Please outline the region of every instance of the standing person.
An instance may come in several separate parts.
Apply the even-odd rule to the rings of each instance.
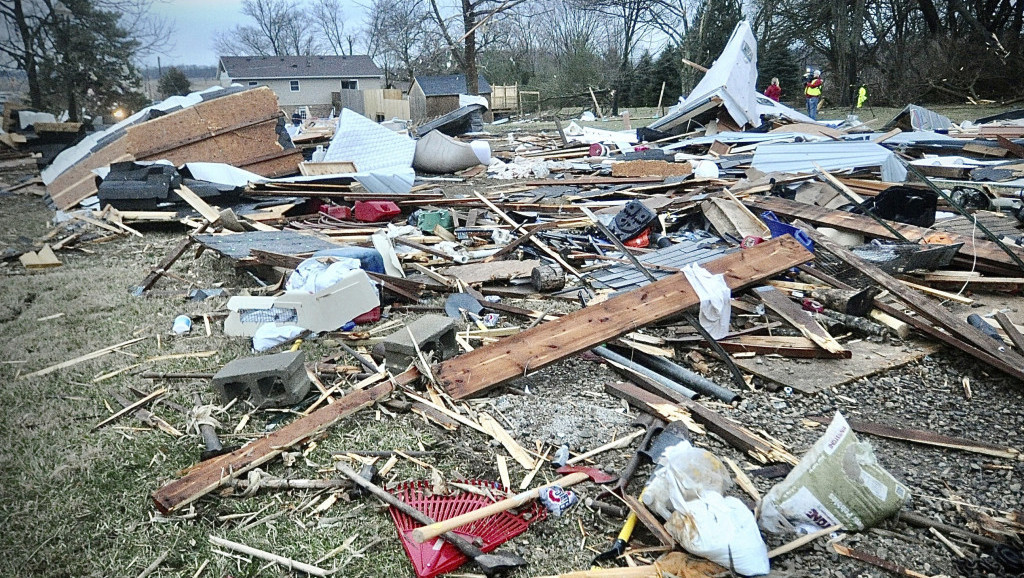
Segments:
[[[814,70],[812,78],[805,83],[805,93],[808,116],[817,121],[817,111],[821,96],[823,83],[820,70]]]
[[[773,77],[769,86],[765,90],[763,94],[772,100],[779,102],[782,93],[781,88],[779,84],[779,80],[777,77]]]

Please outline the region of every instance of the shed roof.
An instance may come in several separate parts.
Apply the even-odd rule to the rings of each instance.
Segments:
[[[370,57],[365,55],[339,56],[220,56],[221,66],[231,78],[242,79],[298,78],[373,77],[382,77],[383,73]]]
[[[436,76],[417,76],[414,82],[418,83],[425,96],[447,96],[463,94],[467,94],[466,79],[465,74],[454,74],[456,75]],[[478,85],[480,94],[490,94],[492,90],[490,85],[482,75],[478,75]]]

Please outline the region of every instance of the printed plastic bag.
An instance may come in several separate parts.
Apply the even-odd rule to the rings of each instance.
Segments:
[[[909,495],[907,489],[878,463],[869,444],[859,442],[843,416],[838,411],[825,433],[813,446],[784,480],[771,489],[762,502],[759,521],[761,528],[771,533],[799,532],[812,532],[838,524],[849,530],[862,530],[896,513],[905,503]]]

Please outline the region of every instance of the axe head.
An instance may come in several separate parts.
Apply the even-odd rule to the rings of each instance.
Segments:
[[[666,449],[682,441],[690,441],[689,431],[684,422],[680,421],[673,421],[666,425],[652,440],[647,448],[640,450],[653,464],[657,465],[658,461],[664,453]]]

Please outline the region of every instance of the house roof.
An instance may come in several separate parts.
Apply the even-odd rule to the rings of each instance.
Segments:
[[[456,75],[436,76],[417,76],[414,81],[418,83],[425,96],[447,96],[467,93],[466,78],[464,74],[454,74]],[[482,75],[478,75],[479,94],[490,94],[492,90],[490,85]]]
[[[232,79],[306,78],[365,77],[382,77],[383,73],[369,56],[361,55],[346,56],[220,56],[221,66]]]

